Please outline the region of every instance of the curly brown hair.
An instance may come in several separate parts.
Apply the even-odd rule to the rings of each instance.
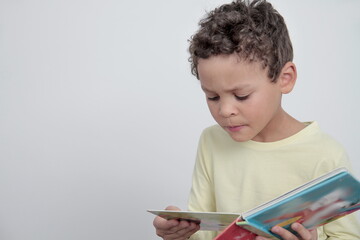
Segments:
[[[276,82],[279,74],[285,63],[293,60],[293,50],[291,42],[285,22],[283,18],[273,7],[270,3],[265,0],[256,0],[252,1],[246,0],[236,0],[231,3],[222,5],[207,14],[199,23],[200,29],[191,37],[189,46],[191,69],[192,74],[199,78],[197,67],[199,59],[203,59],[222,54],[232,54],[236,52],[241,60],[261,62],[264,69],[268,67],[268,76],[272,82]]]

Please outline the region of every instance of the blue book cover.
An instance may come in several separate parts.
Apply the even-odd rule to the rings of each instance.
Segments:
[[[335,220],[360,209],[360,182],[349,173],[346,168],[339,168],[300,186],[276,198],[242,214],[236,213],[200,212],[177,211],[165,210],[148,210],[149,212],[167,219],[171,219],[184,220],[192,222],[196,222],[200,224],[200,230],[222,231],[214,240],[227,240],[231,239],[242,240],[254,240],[257,234],[263,236],[273,239],[282,239],[277,235],[272,233],[270,229],[276,225],[283,227],[295,234],[290,227],[294,222],[298,222],[304,225],[307,229],[312,229]]]
[[[312,229],[330,222],[360,209],[360,182],[356,179],[344,168],[339,168],[299,187],[271,201],[261,205],[249,211],[242,214],[243,221],[238,221],[236,224],[259,235],[271,236],[275,239],[281,238],[270,231],[273,226],[277,225],[285,228],[292,232],[290,225],[295,222],[301,223],[308,229]]]

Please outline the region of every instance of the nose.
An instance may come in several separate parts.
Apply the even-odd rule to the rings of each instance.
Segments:
[[[220,102],[219,115],[226,118],[230,117],[235,116],[238,114],[238,109],[236,105],[233,101],[229,100],[231,101],[224,101],[224,100]]]

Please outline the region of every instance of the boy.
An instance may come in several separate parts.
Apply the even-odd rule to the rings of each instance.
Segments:
[[[191,56],[192,72],[199,80],[206,96],[209,109],[218,125],[205,129],[200,139],[188,207],[190,211],[243,212],[271,199],[333,169],[344,166],[349,168],[349,163],[344,150],[338,143],[321,131],[316,122],[303,123],[295,119],[285,112],[281,106],[282,95],[292,91],[297,77],[296,67],[292,62],[293,56],[292,46],[285,23],[281,15],[266,0],[256,0],[252,2],[238,0],[222,6],[209,13],[200,23],[200,29],[191,39],[189,48]],[[298,237],[280,227],[275,227],[271,230],[285,239],[360,239],[360,227],[354,214],[338,220],[312,231],[307,230],[300,223],[294,223],[291,227],[298,233]],[[153,222],[158,235],[166,240],[198,239],[205,240],[214,238],[217,233],[202,231],[196,232],[199,228],[196,224],[184,221],[165,220],[157,216]],[[176,210],[175,206],[166,208]],[[267,239],[259,236],[256,239]]]

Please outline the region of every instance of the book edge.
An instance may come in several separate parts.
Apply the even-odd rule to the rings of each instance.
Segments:
[[[330,172],[320,176],[293,189],[269,201],[257,206],[254,208],[242,213],[242,216],[245,220],[252,215],[261,211],[265,209],[282,201],[287,198],[291,197],[299,193],[304,190],[308,189],[326,180],[338,175],[342,173],[346,173],[350,174],[348,170],[344,167],[342,167],[334,170]]]

